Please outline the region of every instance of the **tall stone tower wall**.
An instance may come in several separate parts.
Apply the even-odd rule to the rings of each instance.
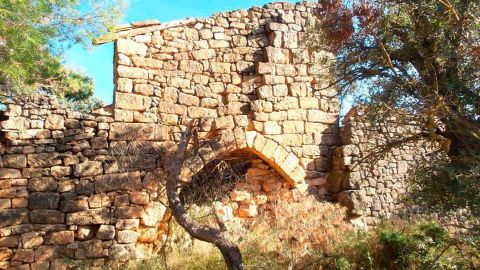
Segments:
[[[178,142],[181,132],[191,119],[201,119],[200,140],[221,136],[224,146],[216,145],[205,146],[203,156],[196,159],[198,166],[191,166],[192,170],[198,170],[213,157],[236,150],[252,148],[292,183],[322,176],[321,172],[329,171],[331,152],[337,141],[338,100],[334,89],[321,90],[327,82],[328,69],[321,65],[322,58],[334,58],[330,53],[311,53],[306,49],[304,39],[308,27],[314,24],[313,8],[316,4],[303,2],[299,4],[275,3],[259,8],[217,14],[210,18],[175,22],[165,25],[154,22],[147,22],[142,25],[133,24],[119,30],[115,44],[115,83],[114,124],[109,139],[113,141],[159,140]],[[129,130],[146,129],[153,128],[156,132],[132,136],[122,134]],[[260,141],[249,146],[244,143],[246,137]]]

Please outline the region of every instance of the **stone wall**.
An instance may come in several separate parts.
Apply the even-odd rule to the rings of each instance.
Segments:
[[[250,156],[253,164],[242,181],[220,202],[213,203],[218,215],[224,218],[253,218],[278,198],[294,199],[307,190],[323,199],[328,192],[348,207],[353,217],[362,217],[371,225],[379,218],[400,213],[403,209],[402,197],[406,190],[406,180],[418,163],[431,157],[434,150],[423,144],[406,144],[375,160],[368,159],[373,148],[384,145],[385,140],[405,133],[409,126],[397,127],[394,121],[389,122],[380,136],[377,127],[363,121],[355,111],[347,115],[339,136],[338,117],[339,107],[335,89],[324,89],[329,71],[320,63],[333,56],[325,52],[310,53],[303,44],[307,28],[315,22],[312,12],[316,4],[304,2],[298,4],[274,3],[261,7],[217,14],[207,19],[189,19],[167,23],[148,21],[121,26],[114,35],[115,45],[114,66],[115,80],[114,103],[89,115],[69,111],[52,97],[37,95],[6,100],[7,110],[0,113],[0,269],[64,269],[82,265],[92,265],[101,268],[107,264],[144,258],[163,245],[166,222],[170,217],[163,190],[164,178],[164,158],[175,151],[182,134],[192,120],[198,120],[198,146],[187,155],[181,176],[186,181],[214,162],[240,154]]]
[[[419,128],[414,125],[399,126],[393,118],[374,124],[366,120],[361,109],[352,109],[343,120],[343,126],[340,131],[341,145],[335,149],[333,160],[333,168],[329,176],[328,191],[336,196],[341,203],[349,208],[352,218],[358,218],[359,224],[373,225],[382,218],[389,217],[393,215],[403,215],[412,210],[411,205],[405,203],[409,178],[415,173],[415,169],[424,162],[440,155],[428,140],[418,140],[390,147],[399,141],[405,140]],[[389,144],[388,150],[384,153],[378,151],[386,148]]]
[[[125,130],[159,128],[158,136],[164,135],[166,140],[178,141],[181,132],[190,119],[201,119],[200,139],[206,139],[221,135],[222,142],[205,146],[201,157],[192,157],[191,173],[195,173],[214,157],[234,150],[252,148],[241,141],[247,136],[259,141],[255,145],[254,150],[292,184],[302,184],[304,177],[316,179],[329,170],[331,152],[336,143],[337,136],[338,102],[333,89],[320,90],[326,83],[327,69],[318,64],[320,59],[331,56],[326,53],[310,53],[302,44],[306,30],[315,20],[311,12],[316,4],[303,2],[299,4],[279,3],[268,4],[264,7],[217,14],[210,18],[174,22],[167,25],[152,21],[125,26],[117,32],[115,63],[116,85],[114,111],[115,124],[110,139],[115,140],[137,140],[154,139],[152,133],[131,137],[117,133]]]
[[[234,151],[252,154],[263,162],[256,165],[257,172],[263,168],[270,173],[271,180],[250,175],[250,180],[264,187],[253,195],[273,196],[269,186],[291,196],[306,190],[325,195],[326,174],[330,169],[332,151],[337,142],[337,126],[338,104],[334,90],[320,90],[326,71],[318,64],[320,58],[329,57],[326,53],[311,53],[302,46],[306,28],[315,21],[311,14],[315,4],[272,3],[260,8],[218,14],[206,19],[191,19],[163,24],[155,21],[135,23],[119,28],[115,43],[115,88],[113,104],[88,115],[69,111],[52,97],[40,94],[6,101],[7,108],[0,118],[0,269],[63,269],[83,265],[103,266],[108,263],[142,258],[151,254],[163,243],[165,222],[170,216],[165,206],[164,194],[160,191],[164,169],[162,159],[175,150],[182,133],[191,119],[199,119],[199,148],[187,157],[182,175],[186,179],[197,173],[210,162],[230,156]],[[261,202],[231,197],[237,216],[254,216],[250,206]]]
[[[144,257],[151,253],[161,239],[164,226],[162,222],[166,209],[157,189],[158,181],[152,172],[157,166],[157,160],[161,155],[150,148],[142,148],[142,144],[136,145],[137,149],[120,150],[118,144],[107,141],[113,120],[111,116],[99,114],[87,115],[68,111],[53,98],[46,96],[34,96],[27,98],[14,100],[7,104],[6,117],[0,124],[2,129],[2,146],[0,152],[0,269],[62,269],[80,264],[104,265],[105,259],[122,261]],[[140,148],[145,151],[141,157],[135,154]],[[167,149],[159,143],[157,150]]]

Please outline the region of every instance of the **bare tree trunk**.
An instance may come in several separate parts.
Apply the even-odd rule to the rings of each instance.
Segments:
[[[193,124],[191,124],[189,128],[184,133],[176,153],[172,158],[168,158],[165,162],[167,166],[165,166],[167,177],[166,190],[170,209],[176,221],[193,237],[200,240],[214,244],[221,252],[229,270],[241,270],[245,269],[241,253],[236,244],[227,239],[221,230],[203,225],[196,224],[189,217],[181,200],[177,191],[177,188],[184,160],[187,147],[192,135]]]

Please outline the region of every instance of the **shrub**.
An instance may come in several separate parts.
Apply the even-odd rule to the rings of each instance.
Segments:
[[[420,221],[412,225],[405,224],[401,221],[392,221],[383,223],[371,231],[365,232],[357,232],[347,237],[343,243],[339,245],[335,256],[325,262],[325,266],[330,269],[426,269],[480,269],[480,259],[477,246],[480,242],[465,242],[462,237],[451,235],[444,227],[433,221]]]

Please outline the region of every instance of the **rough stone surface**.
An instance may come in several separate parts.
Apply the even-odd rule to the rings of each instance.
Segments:
[[[296,193],[307,190],[324,197],[327,184],[321,179],[331,170],[333,150],[338,143],[338,100],[333,89],[322,89],[322,76],[314,66],[312,56],[302,44],[308,25],[315,20],[312,10],[317,4],[304,2],[296,4],[277,3],[245,11],[223,12],[206,19],[165,24],[158,23],[134,24],[117,32],[114,60],[115,88],[113,104],[88,114],[70,111],[51,96],[34,95],[5,102],[6,110],[0,121],[0,240],[13,247],[0,248],[0,257],[6,268],[49,269],[66,269],[64,258],[90,263],[100,260],[102,266],[110,261],[126,261],[136,259],[143,249],[152,254],[152,246],[164,237],[169,216],[162,187],[162,164],[167,153],[175,151],[182,134],[191,119],[201,119],[198,135],[200,149],[185,161],[186,169],[181,176],[187,178],[198,172],[209,162],[238,151],[252,154],[263,160],[252,165],[247,176],[248,188],[239,185],[227,204],[218,205],[218,211],[227,217],[253,218],[262,210],[264,205],[278,197],[294,198]],[[400,172],[410,165],[400,164]]]
[[[414,212],[411,206],[404,203],[404,195],[406,194],[409,178],[417,166],[432,159],[430,154],[438,150],[427,141],[422,141],[404,144],[390,151],[376,161],[371,153],[381,145],[379,141],[385,142],[399,140],[415,131],[415,125],[399,127],[395,119],[387,119],[376,127],[366,123],[361,110],[352,109],[344,119],[344,126],[341,131],[341,145],[335,149],[332,162],[333,167],[328,180],[328,191],[338,197],[338,201],[348,207],[350,214],[368,225],[372,225],[378,222],[380,218],[395,215],[407,215]],[[440,157],[437,152],[434,157]],[[366,125],[370,126],[366,129]]]

